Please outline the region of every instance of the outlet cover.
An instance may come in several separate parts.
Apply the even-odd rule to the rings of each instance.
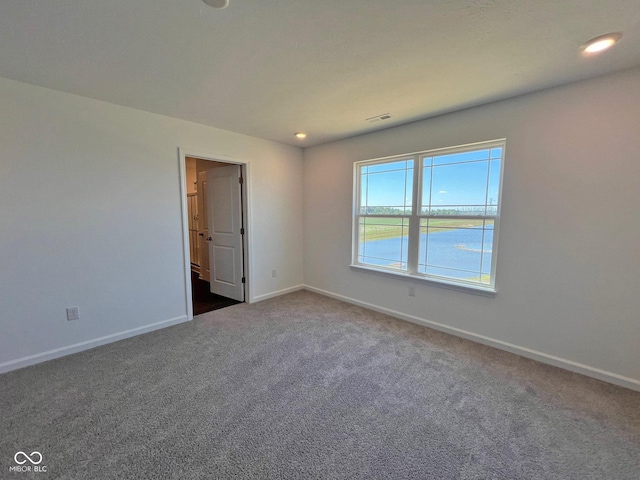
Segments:
[[[67,320],[69,321],[74,320],[78,320],[79,318],[79,307],[70,307],[66,309],[67,316]]]

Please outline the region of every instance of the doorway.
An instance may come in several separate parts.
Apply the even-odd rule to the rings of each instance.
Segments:
[[[223,308],[240,303],[242,302],[215,294],[210,292],[210,282],[203,280],[200,275],[192,270],[191,275],[192,308],[194,316]]]
[[[217,160],[181,153],[181,164],[184,158],[184,178],[187,224],[188,256],[187,297],[189,317],[243,302],[247,296],[246,268],[247,246],[245,235],[246,210],[245,164]]]

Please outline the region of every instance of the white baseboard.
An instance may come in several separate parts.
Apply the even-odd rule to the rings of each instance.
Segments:
[[[310,286],[305,284],[304,289],[353,304],[403,320],[428,327],[440,331],[512,353],[547,364],[551,365],[600,380],[633,390],[640,391],[640,380],[627,377],[562,358],[488,337],[407,314],[365,302],[349,297]]]
[[[249,303],[255,303],[282,295],[305,289],[305,285],[300,284],[296,286],[269,293],[253,297]]]
[[[153,331],[188,321],[187,315],[185,315],[141,327],[94,339],[32,355],[0,364],[0,374],[64,356],[110,343]]]
[[[6,362],[0,364],[0,374],[33,365],[64,356],[138,335],[142,334],[188,321],[188,317],[184,315],[149,325],[75,344],[24,357]],[[254,303],[304,289],[304,285],[300,285],[261,295],[253,298],[249,303]]]

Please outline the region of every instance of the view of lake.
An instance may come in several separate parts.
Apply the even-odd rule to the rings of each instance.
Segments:
[[[419,272],[452,278],[479,280],[480,275],[488,275],[491,271],[491,261],[493,238],[493,229],[486,229],[484,233],[484,250],[482,237],[483,232],[481,227],[471,228],[450,229],[429,233],[422,233],[420,240],[420,251]],[[408,236],[373,240],[360,243],[359,262],[390,267],[405,266],[407,261]]]

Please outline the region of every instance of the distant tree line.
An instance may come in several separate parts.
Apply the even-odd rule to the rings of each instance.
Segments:
[[[371,215],[404,215],[405,213],[403,209],[394,207],[380,206],[369,206],[364,208],[363,206],[364,214]]]
[[[449,216],[464,215],[485,215],[485,206],[468,206],[466,207],[449,208],[433,209],[430,212],[430,214],[435,215]],[[489,210],[486,214],[492,214]]]
[[[422,213],[430,213],[432,215],[453,216],[460,215],[485,215],[485,206],[469,206],[467,207],[446,208],[432,209],[428,212],[426,208]],[[407,207],[408,211],[405,213],[404,209],[395,207],[383,206],[368,206],[361,208],[362,214],[371,215],[386,215],[393,216],[409,214],[411,207]],[[492,212],[486,212],[490,214]]]

